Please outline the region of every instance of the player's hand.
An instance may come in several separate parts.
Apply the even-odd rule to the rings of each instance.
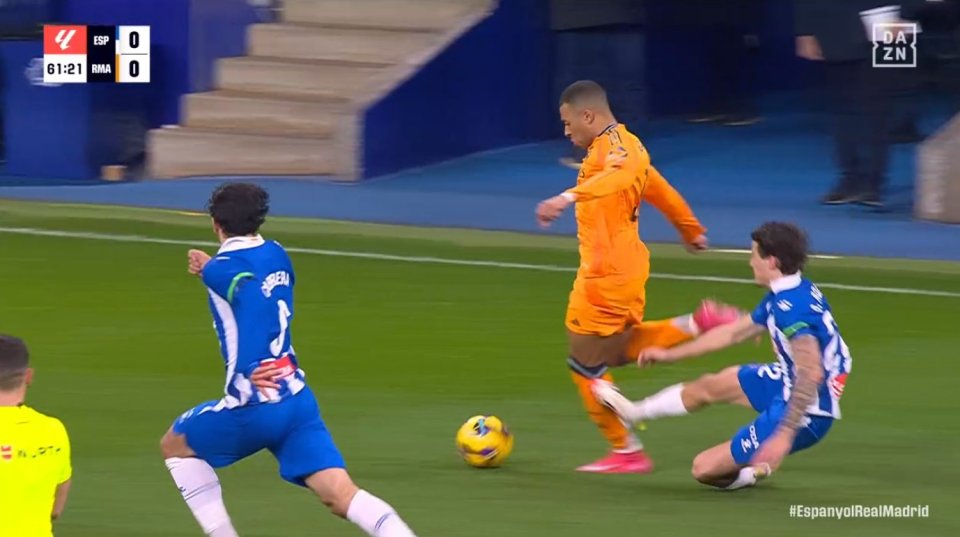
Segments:
[[[249,378],[253,385],[257,387],[258,391],[264,395],[269,396],[267,390],[272,389],[279,389],[280,385],[276,382],[278,378],[282,376],[281,368],[279,368],[272,363],[258,366],[251,374]]]
[[[811,35],[796,36],[796,52],[799,57],[805,59],[812,61],[819,61],[824,59],[820,45],[816,37]]]
[[[686,249],[691,253],[695,253],[709,249],[709,241],[705,235],[699,235],[691,241],[685,245]]]
[[[637,361],[638,367],[649,367],[657,363],[659,363],[671,361],[669,351],[670,350],[658,347],[649,347],[641,350],[638,356]]]
[[[778,469],[784,459],[789,453],[792,447],[794,439],[790,433],[781,430],[762,443],[760,447],[751,460],[751,465],[756,466],[767,464],[771,471]]]
[[[541,227],[546,228],[563,213],[563,211],[572,203],[566,196],[558,195],[541,202],[537,207],[536,212],[537,220]]]
[[[199,275],[202,271],[206,264],[210,261],[211,257],[209,254],[200,250],[192,249],[188,251],[188,273],[195,275]]]

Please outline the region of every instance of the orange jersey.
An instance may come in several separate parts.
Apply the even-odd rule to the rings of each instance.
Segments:
[[[644,277],[649,273],[649,254],[639,235],[638,222],[641,202],[646,201],[661,211],[680,232],[684,240],[689,242],[706,231],[683,198],[660,174],[651,164],[649,155],[638,138],[627,130],[623,124],[616,124],[605,129],[588,148],[588,153],[581,166],[577,186],[568,190],[576,199],[576,215],[581,263],[577,276],[590,278],[607,276]]]

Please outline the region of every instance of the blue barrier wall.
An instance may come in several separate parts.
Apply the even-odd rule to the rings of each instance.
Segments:
[[[443,52],[423,69],[366,112],[363,142],[364,177],[380,175],[408,167],[426,164],[469,153],[545,139],[561,135],[551,83],[553,51],[552,34],[548,27],[548,4],[540,0],[502,0],[493,14]]]

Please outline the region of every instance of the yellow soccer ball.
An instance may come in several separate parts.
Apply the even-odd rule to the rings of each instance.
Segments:
[[[456,435],[456,444],[459,454],[467,464],[476,468],[493,468],[501,466],[513,450],[514,439],[512,434],[500,418],[493,416],[478,415],[470,418],[461,426]]]

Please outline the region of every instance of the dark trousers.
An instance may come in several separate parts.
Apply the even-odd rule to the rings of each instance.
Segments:
[[[847,194],[858,194],[882,196],[886,184],[889,155],[889,121],[892,103],[891,98],[897,69],[873,68],[869,61],[825,62],[827,82],[831,99],[836,159],[840,172],[840,179],[834,190]]]
[[[707,70],[711,87],[697,107],[698,115],[745,116],[755,115],[758,111],[755,74],[759,59],[759,44],[755,36],[746,36],[742,30],[735,28],[719,28],[712,31],[702,68]]]

